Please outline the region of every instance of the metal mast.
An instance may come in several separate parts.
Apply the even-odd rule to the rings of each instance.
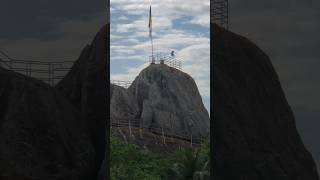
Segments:
[[[211,18],[213,21],[215,23],[220,26],[226,28],[224,29],[229,29],[229,25],[228,18],[229,13],[228,0],[211,0]]]
[[[154,60],[154,53],[153,44],[152,29],[152,13],[151,6],[150,4],[149,19],[149,23],[148,28],[149,26],[149,36],[151,41],[152,53],[152,57],[151,55],[152,61],[151,63],[154,64],[155,63]]]

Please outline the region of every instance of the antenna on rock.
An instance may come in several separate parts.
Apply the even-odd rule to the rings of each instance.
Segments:
[[[228,0],[211,0],[211,20],[213,20],[213,23],[215,23],[220,26],[228,30],[229,28],[229,22],[228,18],[229,14],[229,7]]]

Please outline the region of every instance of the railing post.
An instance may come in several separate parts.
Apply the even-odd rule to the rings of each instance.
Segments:
[[[163,142],[166,146],[166,142],[163,128],[162,126],[162,132]]]
[[[191,132],[191,138],[190,140],[191,144],[191,148],[193,144],[192,137],[193,139],[192,134]]]
[[[130,136],[132,136],[131,125],[131,120],[129,118],[129,130]]]
[[[50,85],[54,86],[55,82],[55,77],[54,76],[55,72],[54,74],[55,69],[55,65],[54,67],[55,64],[50,64],[52,65],[51,69],[52,67],[52,71],[51,74],[52,72],[51,76],[52,80],[52,84]]]
[[[142,134],[143,128],[142,130],[141,119],[139,119],[139,130],[140,138],[143,138]]]

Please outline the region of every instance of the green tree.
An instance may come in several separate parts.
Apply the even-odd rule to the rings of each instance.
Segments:
[[[210,175],[209,170],[209,147],[208,143],[206,143],[201,146],[201,148],[195,150],[189,149],[183,149],[176,153],[176,162],[175,162],[170,170],[169,175],[170,173],[169,179],[176,180],[205,180],[209,179]]]

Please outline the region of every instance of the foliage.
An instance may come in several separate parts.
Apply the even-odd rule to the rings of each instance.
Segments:
[[[209,145],[207,144],[196,150],[186,149],[179,150],[169,155],[167,154],[159,154],[148,152],[133,144],[129,144],[118,138],[111,136],[111,159],[110,163],[111,169],[111,180],[177,180],[181,179],[186,180],[205,180],[208,176],[209,168],[208,164],[209,160]]]
[[[170,176],[169,174],[170,179],[181,180],[205,180],[209,179],[210,175],[209,170],[209,155],[210,151],[209,147],[209,143],[205,143],[201,146],[202,147],[195,150],[191,149],[183,149],[179,151],[178,150],[174,156],[174,160],[175,162],[173,165],[170,170]]]

